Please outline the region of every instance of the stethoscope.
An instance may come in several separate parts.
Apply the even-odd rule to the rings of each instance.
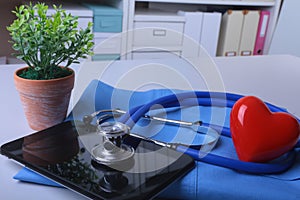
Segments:
[[[210,144],[214,145],[218,138],[219,133],[220,134],[227,137],[231,137],[230,129],[229,128],[203,122],[189,122],[165,119],[157,117],[151,117],[145,114],[155,105],[158,104],[166,108],[178,107],[205,106],[212,106],[232,108],[236,101],[245,96],[230,93],[210,92],[198,92],[187,92],[176,94],[167,95],[144,104],[132,108],[126,112],[119,109],[99,111],[95,112],[90,115],[85,116],[83,121],[87,124],[95,117],[106,112],[111,112],[114,114],[123,114],[116,124],[108,123],[102,123],[106,118],[111,116],[111,114],[104,115],[97,120],[98,128],[103,136],[104,135],[110,139],[114,138],[120,148],[121,137],[125,134],[131,134],[131,135],[157,144],[189,155],[196,160],[215,165],[247,173],[264,174],[280,173],[289,169],[295,161],[296,157],[296,151],[292,150],[281,157],[279,162],[262,163],[246,162],[201,151],[201,146]],[[196,145],[187,145],[179,143],[168,143],[159,141],[129,132],[129,131],[142,117],[180,125],[187,125],[191,127],[195,125],[203,127],[203,130],[209,131],[211,139],[209,142]],[[95,160],[102,161],[108,153],[111,158],[110,162],[114,160],[115,156],[104,149],[102,144],[102,150],[97,147],[92,150],[92,154]],[[288,112],[284,109],[266,102],[265,103],[272,112]],[[128,153],[124,156],[131,157],[134,153],[132,148],[129,152],[130,147],[124,145],[128,149],[119,153]],[[97,156],[96,154],[104,150],[105,154]],[[300,147],[300,143],[299,140],[295,147],[296,148]],[[111,142],[108,142],[110,149],[111,151],[112,146]],[[118,156],[124,158],[122,154]],[[117,133],[116,136],[111,136]]]

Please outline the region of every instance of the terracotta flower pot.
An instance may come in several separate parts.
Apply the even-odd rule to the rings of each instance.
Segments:
[[[35,130],[42,130],[57,124],[63,121],[66,116],[70,98],[71,92],[74,86],[75,75],[74,71],[70,69],[73,73],[66,77],[56,79],[46,80],[35,80],[25,79],[18,76],[22,70],[26,70],[26,67],[20,69],[15,72],[14,77],[15,85],[17,90],[18,90],[27,120],[30,127]]]

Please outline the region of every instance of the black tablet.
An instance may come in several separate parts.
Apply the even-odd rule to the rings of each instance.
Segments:
[[[1,146],[1,153],[9,158],[13,159],[30,169],[72,190],[92,199],[152,199],[173,182],[183,176],[194,167],[194,162],[192,158],[188,156],[175,151],[141,139],[130,136],[126,139],[127,145],[131,145],[135,150],[135,154],[132,158],[118,164],[119,167],[103,165],[95,161],[91,155],[86,142],[89,141],[96,142],[93,138],[93,130],[89,127],[88,129],[83,123],[76,121],[67,121],[50,128],[40,131],[28,136],[7,143]]]

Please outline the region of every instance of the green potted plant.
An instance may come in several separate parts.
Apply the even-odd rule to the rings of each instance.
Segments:
[[[47,16],[48,6],[43,3],[31,4],[27,5],[22,5],[16,8],[13,12],[17,18],[7,28],[11,36],[11,41],[16,57],[24,61],[27,66],[16,71],[14,77],[16,88],[19,91],[20,97],[29,126],[35,130],[41,130],[59,123],[65,119],[69,103],[70,96],[74,85],[74,71],[69,66],[73,63],[79,63],[79,59],[92,55],[93,42],[92,23],[89,23],[87,28],[83,29],[78,29],[78,17],[68,14],[61,7],[53,6],[56,12],[50,16]]]

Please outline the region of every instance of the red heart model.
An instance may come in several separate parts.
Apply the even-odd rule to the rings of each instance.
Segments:
[[[237,154],[240,160],[250,162],[266,162],[274,159],[282,155],[292,149],[298,140],[300,131],[297,119],[288,113],[280,112],[273,113],[269,109],[265,104],[265,103],[258,98],[253,96],[247,96],[238,100],[233,107],[230,114],[230,128],[233,141]]]

